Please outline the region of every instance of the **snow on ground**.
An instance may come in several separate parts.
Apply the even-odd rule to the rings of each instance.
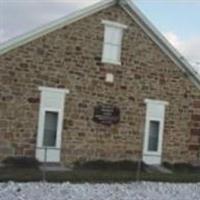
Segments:
[[[200,200],[200,183],[196,184],[180,184],[158,183],[143,182],[139,183],[121,184],[75,184],[65,183],[61,184],[39,183],[18,183],[11,182],[7,183],[0,183],[0,200]]]

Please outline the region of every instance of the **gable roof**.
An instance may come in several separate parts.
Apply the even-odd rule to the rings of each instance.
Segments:
[[[200,77],[190,64],[167,40],[157,29],[144,15],[134,4],[131,0],[105,0],[100,2],[86,8],[77,11],[67,16],[55,21],[48,24],[42,27],[23,35],[10,40],[7,42],[0,45],[0,55],[2,55],[9,51],[38,38],[65,26],[77,21],[85,17],[93,14],[104,9],[114,5],[119,4],[136,23],[145,31],[148,35],[161,49],[165,54],[169,56],[169,57],[196,86],[200,89]]]

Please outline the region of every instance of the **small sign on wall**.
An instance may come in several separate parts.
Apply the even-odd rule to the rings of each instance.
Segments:
[[[99,123],[105,125],[109,125],[116,124],[120,122],[120,109],[118,107],[108,104],[100,104],[102,105],[97,105],[94,109],[94,113],[93,120],[97,123]]]

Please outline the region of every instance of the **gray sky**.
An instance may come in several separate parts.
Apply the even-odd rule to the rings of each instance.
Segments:
[[[82,0],[84,1],[76,0],[0,0],[0,43],[4,42],[11,38],[15,37],[33,29],[44,24],[49,23],[49,22],[60,18],[66,15],[75,10],[86,6],[90,4],[95,2],[95,0]]]
[[[184,56],[194,63],[195,62],[200,61],[200,0],[133,0],[136,4],[168,39]],[[25,33],[33,29],[69,14],[69,13],[99,1],[100,0],[0,0],[0,43],[4,43],[10,39]]]

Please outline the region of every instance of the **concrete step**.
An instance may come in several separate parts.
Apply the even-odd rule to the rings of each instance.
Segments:
[[[157,165],[148,165],[144,168],[147,168],[144,170],[150,173],[157,172],[158,172],[166,174],[169,174],[173,172],[171,170],[164,167],[165,166]]]
[[[200,168],[200,160],[196,160],[198,161],[194,161],[191,163],[193,167],[195,167]]]
[[[71,169],[66,167],[60,163],[46,163],[44,164],[45,163],[41,164],[40,169],[40,170],[45,171],[53,171],[58,172],[71,171]]]

